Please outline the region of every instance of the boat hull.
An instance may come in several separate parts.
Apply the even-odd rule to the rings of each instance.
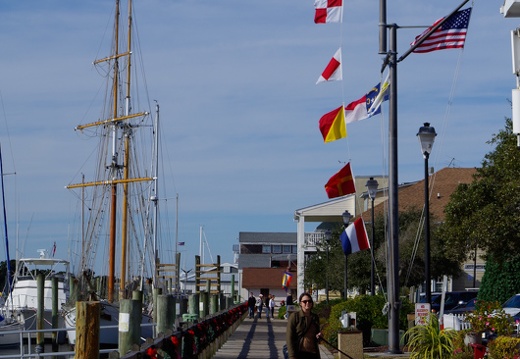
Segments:
[[[117,346],[119,343],[119,308],[115,305],[103,302],[101,305],[100,326],[99,340],[101,346]],[[76,308],[72,308],[64,313],[64,323],[67,330],[68,343],[75,346],[76,340]],[[143,343],[146,338],[153,338],[153,326],[141,326],[141,336]],[[141,324],[148,324],[153,322],[151,317],[143,313],[141,321]]]

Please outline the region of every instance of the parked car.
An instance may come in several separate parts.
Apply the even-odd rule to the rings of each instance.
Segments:
[[[465,303],[457,305],[454,308],[449,310],[445,310],[445,314],[451,314],[456,315],[469,313],[474,311],[475,309],[475,305],[477,298],[474,298],[469,301]]]
[[[445,295],[444,312],[450,310],[459,305],[464,304],[473,299],[477,297],[478,291],[454,291],[452,292],[446,292]],[[432,294],[431,301],[431,310],[434,312],[439,312],[441,307],[442,293],[436,293]],[[426,298],[422,298],[421,301],[422,303],[426,302]]]
[[[506,301],[502,306],[505,312],[513,317],[514,320],[520,320],[520,294],[515,294]]]

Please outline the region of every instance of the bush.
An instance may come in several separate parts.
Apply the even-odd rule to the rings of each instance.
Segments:
[[[410,359],[433,358],[437,359],[452,358],[454,351],[453,344],[453,340],[456,335],[456,331],[448,329],[440,331],[439,320],[435,314],[431,314],[427,317],[425,325],[418,325],[411,328],[406,332],[405,336],[408,342],[408,346],[412,353]]]
[[[505,336],[500,336],[488,343],[488,346],[490,357],[494,359],[512,359],[518,357],[520,354],[520,338],[517,338]]]

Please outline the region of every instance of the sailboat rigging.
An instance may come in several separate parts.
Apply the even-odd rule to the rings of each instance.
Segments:
[[[84,225],[82,215],[81,236],[82,250],[81,267],[77,274],[79,293],[77,299],[86,300],[92,297],[103,301],[102,326],[118,322],[118,300],[131,298],[133,289],[143,290],[145,281],[155,286],[161,285],[156,277],[158,261],[158,228],[159,105],[155,105],[155,116],[151,116],[150,105],[141,106],[132,100],[138,97],[133,86],[132,35],[133,8],[131,0],[127,2],[127,27],[125,32],[121,23],[121,0],[115,0],[114,34],[112,41],[112,54],[94,62],[94,66],[108,66],[107,102],[100,120],[76,126],[78,133],[94,134],[99,140],[95,179],[89,182],[84,181],[66,186],[72,190],[81,189],[82,209],[88,208]],[[100,338],[107,344],[117,344],[118,330],[101,330]],[[75,311],[72,305],[64,316],[67,327],[75,327]],[[93,269],[97,265],[108,265],[105,275],[97,276]],[[108,261],[94,258],[100,252],[108,252]],[[100,286],[96,280],[106,278],[107,285]],[[69,341],[74,345],[75,333],[69,333]],[[98,251],[99,244],[104,244],[104,250]],[[143,337],[150,336],[142,332]]]

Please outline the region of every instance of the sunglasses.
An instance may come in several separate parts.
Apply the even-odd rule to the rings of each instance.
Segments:
[[[312,304],[313,302],[313,300],[302,300],[301,302],[305,304],[309,303]]]

